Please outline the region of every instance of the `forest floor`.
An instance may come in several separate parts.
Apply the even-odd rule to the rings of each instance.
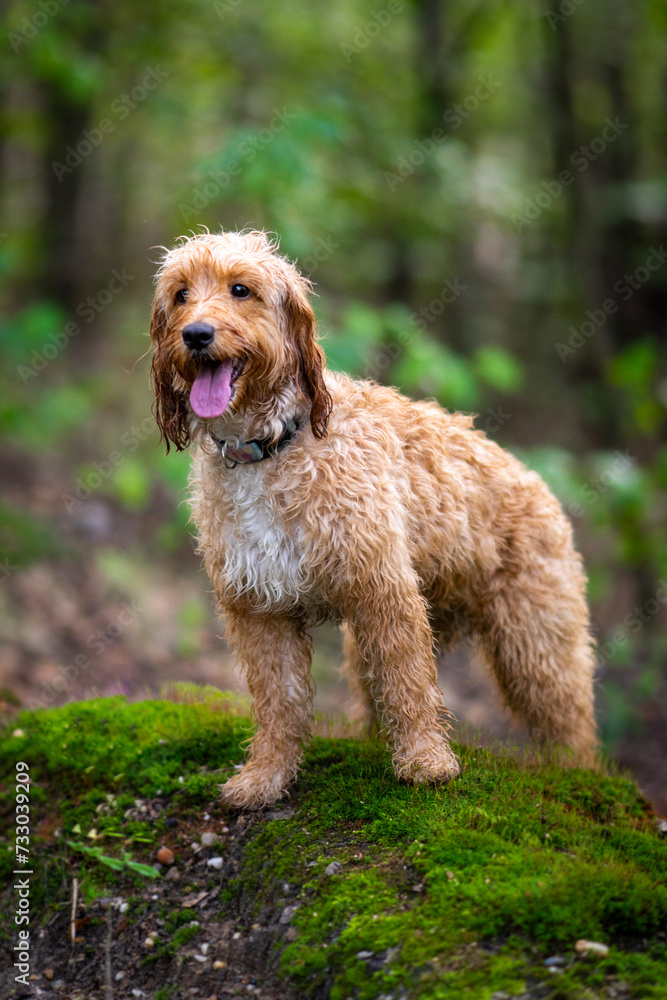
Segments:
[[[1,997],[39,996],[76,1000],[184,1000],[256,995],[267,1000],[414,1000],[467,997],[475,1000],[622,1000],[667,998],[667,844],[663,825],[631,781],[619,775],[550,766],[525,752],[501,753],[459,745],[463,768],[461,778],[441,788],[412,788],[394,780],[387,751],[377,743],[349,738],[315,740],[289,798],[262,813],[236,814],[218,802],[219,785],[240,765],[240,744],[250,732],[245,699],[182,685],[175,701],[126,702],[124,698],[101,699],[13,717],[0,737],[0,762],[6,775],[22,760],[30,766],[30,936],[27,985],[16,982],[11,953],[17,938],[13,838],[14,784],[3,792],[2,913]]]

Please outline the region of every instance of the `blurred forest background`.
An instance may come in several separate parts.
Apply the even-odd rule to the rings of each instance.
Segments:
[[[165,681],[188,680],[238,688],[186,518],[187,455],[163,454],[151,416],[147,335],[156,247],[200,226],[270,229],[316,284],[318,314],[330,364],[479,415],[478,425],[544,475],[570,514],[587,563],[595,633],[599,642],[598,713],[606,750],[630,768],[659,808],[667,809],[667,577],[666,316],[667,294],[667,6],[658,0],[478,0],[338,0],[322,6],[301,0],[186,0],[138,5],[127,0],[9,0],[1,33],[0,420],[3,433],[0,556],[1,683],[4,710],[123,691],[135,699],[159,691]],[[463,654],[442,667],[441,682],[451,708],[490,737],[508,735],[507,718],[479,668],[465,669]],[[330,628],[316,637],[317,708],[327,715],[341,710],[344,694],[337,676],[338,638]]]

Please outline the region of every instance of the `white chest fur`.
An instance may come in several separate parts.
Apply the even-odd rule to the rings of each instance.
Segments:
[[[287,524],[279,502],[267,492],[262,462],[235,469],[226,481],[229,520],[224,533],[223,575],[230,590],[236,594],[252,593],[259,606],[266,609],[285,609],[295,604],[303,596],[305,583],[304,560],[298,525],[294,523]]]

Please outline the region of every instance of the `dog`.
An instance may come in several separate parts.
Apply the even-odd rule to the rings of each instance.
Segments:
[[[570,523],[541,478],[475,428],[471,416],[448,412],[432,401],[413,401],[395,389],[328,371],[309,298],[311,285],[264,232],[246,231],[186,236],[164,253],[156,279],[151,325],[154,411],[167,451],[195,445],[191,476],[191,504],[204,560],[231,643],[247,676],[257,728],[245,766],[223,786],[222,798],[235,808],[260,809],[283,797],[296,775],[312,722],[311,643],[306,629],[321,620],[333,620],[344,628],[344,671],[352,691],[353,716],[378,727],[392,745],[395,776],[410,783],[444,782],[457,777],[461,765],[448,740],[449,720],[437,683],[434,638],[443,649],[465,636],[477,638],[508,705],[540,742],[558,746],[575,763],[594,767],[597,741],[593,710],[593,657],[582,560],[574,548]]]

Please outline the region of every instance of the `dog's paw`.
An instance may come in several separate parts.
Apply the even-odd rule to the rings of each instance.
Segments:
[[[291,777],[288,771],[275,769],[269,770],[250,761],[244,767],[241,772],[227,781],[221,790],[221,798],[223,802],[237,809],[250,810],[259,810],[273,804],[284,796]]]
[[[394,757],[394,769],[397,777],[401,780],[416,784],[425,783],[444,783],[457,777],[460,773],[460,762],[447,741],[441,737],[437,736],[430,741],[420,741],[418,745],[398,747]]]

